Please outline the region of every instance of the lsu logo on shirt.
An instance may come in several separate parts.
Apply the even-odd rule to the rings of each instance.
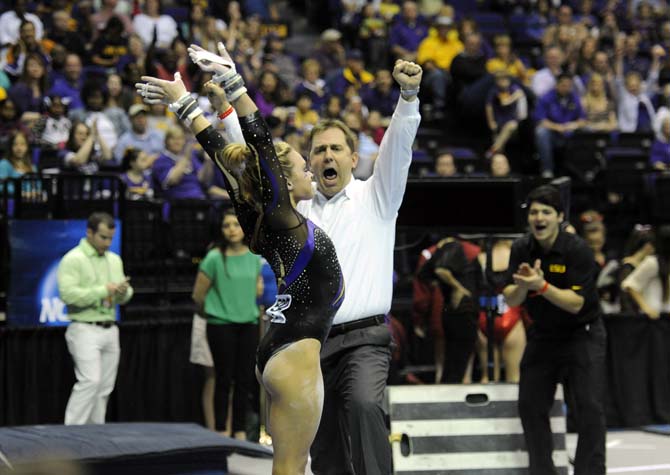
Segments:
[[[549,268],[549,272],[554,273],[558,273],[562,274],[566,272],[566,266],[562,264],[550,264]]]

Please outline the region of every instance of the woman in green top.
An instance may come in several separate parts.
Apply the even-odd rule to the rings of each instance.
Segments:
[[[254,378],[255,354],[259,336],[258,322],[259,310],[255,299],[263,293],[263,282],[261,274],[261,262],[259,256],[251,253],[245,241],[245,235],[232,209],[224,213],[222,225],[222,236],[220,242],[210,250],[200,265],[193,292],[193,298],[199,308],[201,314],[207,317],[207,338],[213,358],[216,379],[214,395],[215,429],[224,435],[230,435],[226,430],[226,421],[228,409],[228,397],[231,385],[234,381],[232,432],[236,438],[245,439],[246,415],[249,403],[249,395],[253,388]]]

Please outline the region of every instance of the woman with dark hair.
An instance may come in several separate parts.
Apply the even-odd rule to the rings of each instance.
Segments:
[[[20,113],[31,112],[41,112],[42,103],[48,89],[47,70],[47,65],[43,56],[38,53],[29,53],[26,57],[22,74],[17,82],[13,85],[8,94],[12,99],[19,109]]]
[[[29,132],[21,122],[19,109],[17,107],[15,102],[9,96],[3,100],[0,100],[0,154],[8,149],[9,138],[17,131],[21,131],[27,134]]]
[[[133,200],[153,197],[153,189],[151,183],[151,178],[149,170],[151,166],[151,159],[147,153],[137,148],[128,148],[125,153],[122,160],[122,173],[120,177],[122,181],[126,184],[126,194],[128,198]]]
[[[148,102],[168,101],[179,118],[187,123],[209,155],[213,156],[226,178],[226,184],[242,228],[250,239],[250,248],[267,259],[277,277],[279,294],[275,303],[266,313],[270,318],[270,326],[258,348],[256,359],[257,376],[268,397],[268,427],[273,439],[274,456],[273,471],[275,475],[304,473],[310,447],[318,429],[323,405],[324,392],[320,361],[321,346],[329,332],[332,320],[344,297],[344,282],[334,246],[326,234],[296,210],[296,201],[313,198],[312,175],[303,157],[287,145],[275,147],[269,130],[255,104],[247,94],[243,79],[237,72],[230,56],[220,44],[219,57],[193,45],[189,50],[191,57],[202,69],[214,73],[238,115],[247,145],[236,143],[227,145],[204,117],[196,102],[185,89],[177,73],[172,83],[145,76],[146,84],[138,84],[138,90]]]
[[[436,348],[436,383],[455,384],[470,380],[466,374],[470,359],[474,351],[477,338],[477,310],[474,296],[476,276],[476,269],[466,256],[462,244],[453,238],[448,238],[439,245],[435,252],[420,269],[417,276],[421,280],[439,288],[444,298],[444,304],[442,310],[442,325],[444,329],[444,348]]]
[[[89,79],[84,84],[81,91],[81,98],[84,104],[84,109],[75,111],[71,115],[72,119],[84,122],[90,127],[92,127],[93,122],[97,122],[97,129],[100,135],[108,146],[113,150],[117,143],[120,132],[117,128],[113,119],[115,113],[108,114],[106,107],[108,101],[109,95],[107,88],[99,81]]]
[[[269,116],[275,108],[283,103],[287,93],[285,87],[276,73],[269,71],[263,71],[258,79],[257,89],[254,95],[254,100],[263,117]]]
[[[646,225],[636,224],[624,247],[620,264],[616,274],[617,284],[621,289],[621,284],[642,262],[647,257],[654,254],[655,250],[654,245],[655,239],[651,225]],[[638,306],[629,294],[625,292],[619,292],[620,312],[624,314],[634,314],[639,311]]]
[[[94,174],[99,170],[100,164],[105,163],[113,164],[113,157],[111,149],[106,143],[104,139],[99,135],[96,121],[95,120],[90,128],[84,123],[76,121],[72,126],[69,138],[64,150],[60,150],[59,154],[65,167],[73,169],[85,174]]]
[[[192,295],[201,315],[207,319],[206,339],[212,356],[215,378],[214,401],[214,428],[225,435],[245,440],[250,396],[253,389],[255,350],[258,344],[259,332],[258,328],[259,310],[256,300],[263,292],[260,257],[250,252],[245,236],[234,210],[226,210],[223,216],[220,238],[201,262]],[[232,433],[226,430],[229,394],[234,382],[234,391],[232,405]]]
[[[644,258],[640,264],[621,284],[622,289],[629,294],[638,306],[641,312],[652,319],[659,319],[662,313],[670,314],[670,225],[665,224],[659,227],[656,231],[655,253]]]
[[[28,136],[22,132],[15,132],[9,140],[9,147],[4,159],[0,160],[0,192],[5,187],[1,183],[8,178],[19,178],[28,173],[33,173],[37,171],[32,162],[32,155],[28,141]],[[23,193],[41,192],[41,185],[24,182],[22,188]],[[11,195],[14,191],[13,183],[9,183],[7,187],[7,192]]]
[[[32,155],[26,134],[20,131],[14,133],[11,137],[8,143],[8,149],[6,155],[0,162],[0,181],[10,178],[18,178],[27,173],[32,173],[36,171],[34,166],[31,161]],[[8,193],[13,193],[13,187],[10,183],[8,187]],[[0,190],[5,187],[0,185]]]

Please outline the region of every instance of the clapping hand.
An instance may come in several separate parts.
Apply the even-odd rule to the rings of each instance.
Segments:
[[[195,44],[191,44],[188,49],[188,53],[192,61],[204,71],[208,72],[212,72],[219,76],[231,70],[236,73],[235,64],[222,42],[218,42],[217,45],[219,55],[210,52]]]
[[[125,295],[129,287],[129,283],[130,277],[125,277],[125,280],[117,285],[114,293],[116,297],[121,298]]]
[[[528,263],[523,263],[518,267],[517,272],[513,274],[514,283],[529,290],[536,291],[540,289],[544,284],[544,276],[541,267],[541,260],[537,258],[532,268]]]
[[[135,84],[137,93],[142,97],[144,102],[148,104],[157,104],[161,103],[168,104],[175,102],[188,93],[184,84],[181,78],[181,74],[178,72],[174,74],[173,81],[162,80],[151,76],[141,76],[143,82]]]

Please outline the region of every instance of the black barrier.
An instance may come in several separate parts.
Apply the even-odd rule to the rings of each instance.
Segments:
[[[108,422],[156,421],[175,422],[193,421],[201,422],[200,392],[202,377],[199,367],[189,363],[191,318],[185,318],[120,323],[121,358],[115,392],[111,394],[108,415]],[[608,383],[606,398],[607,423],[609,427],[636,427],[644,425],[670,423],[670,319],[666,316],[658,320],[650,320],[644,317],[613,315],[605,318],[608,337],[607,361]],[[45,328],[0,328],[0,426],[33,424],[62,423],[66,404],[74,379],[72,364],[67,349],[62,326]]]

